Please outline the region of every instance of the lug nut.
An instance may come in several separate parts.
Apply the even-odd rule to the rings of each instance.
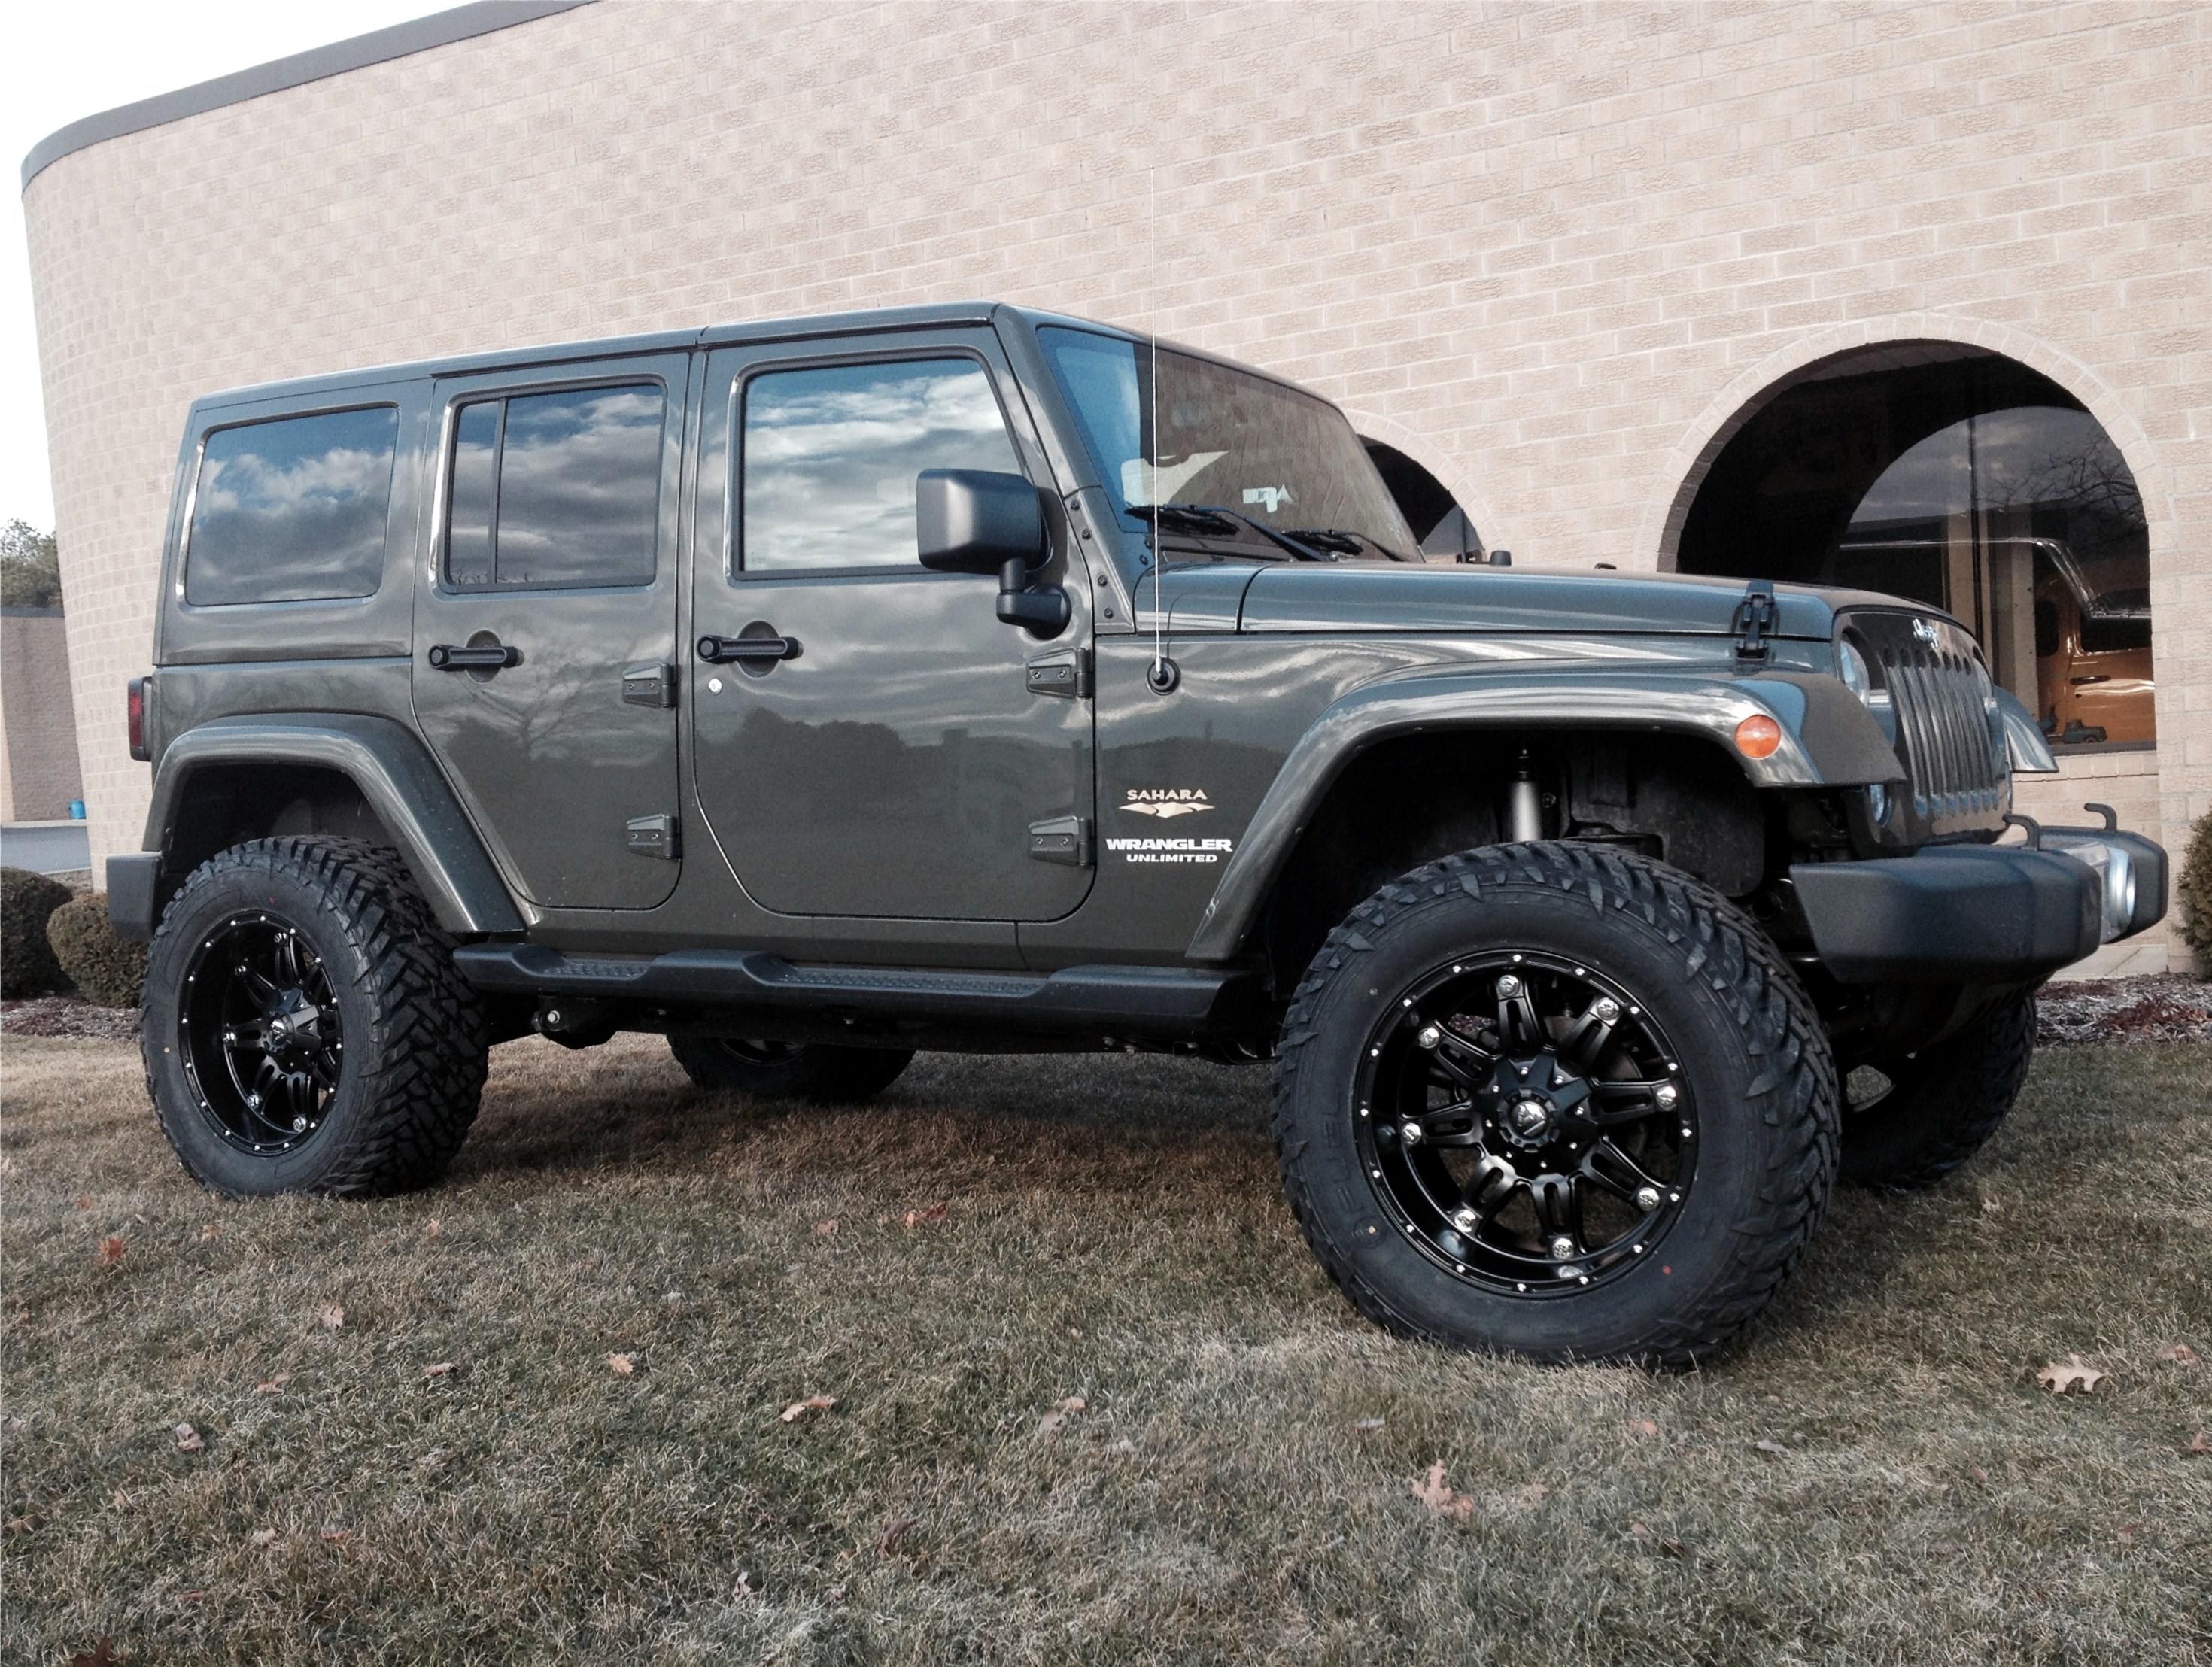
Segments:
[[[1620,1012],[1619,1003],[1610,997],[1601,997],[1592,1004],[1591,1013],[1599,1021],[1610,1024],[1618,1018]]]
[[[1425,1137],[1425,1131],[1421,1124],[1415,1121],[1408,1120],[1401,1124],[1400,1132],[1401,1139],[1407,1146],[1419,1144]]]
[[[1477,1211],[1469,1207],[1462,1206],[1452,1212],[1451,1219],[1454,1228],[1462,1234],[1473,1234],[1480,1225],[1480,1217]]]
[[[1671,1109],[1679,1100],[1679,1091],[1671,1084],[1662,1084],[1655,1092],[1655,1100],[1661,1109]]]
[[[307,1118],[303,1115],[296,1115],[293,1120],[292,1127],[295,1133],[302,1132],[307,1128]]]
[[[1550,1247],[1553,1254],[1557,1258],[1564,1259],[1571,1258],[1575,1252],[1575,1243],[1571,1237],[1563,1234],[1552,1238]]]
[[[1509,999],[1517,997],[1522,993],[1522,983],[1519,977],[1510,973],[1500,977],[1495,985],[1498,997]]]
[[[1656,1188],[1647,1186],[1638,1190],[1635,1196],[1635,1201],[1639,1209],[1648,1213],[1656,1209],[1661,1202],[1661,1196]]]
[[[1418,1045],[1425,1049],[1435,1049],[1441,1040],[1442,1031],[1436,1024],[1424,1026],[1417,1034],[1416,1040]]]

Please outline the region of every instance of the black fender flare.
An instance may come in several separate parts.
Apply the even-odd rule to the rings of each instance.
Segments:
[[[252,764],[313,766],[343,774],[359,790],[398,846],[441,924],[458,935],[520,933],[527,925],[452,788],[421,740],[393,719],[360,714],[277,713],[214,719],[170,741],[160,757],[143,846],[147,853],[167,851],[178,812],[192,776],[209,766]]]
[[[1754,788],[1846,786],[1902,781],[1905,772],[1875,718],[1836,678],[1819,674],[1770,672],[1739,676],[1641,668],[1421,673],[1367,685],[1344,694],[1320,715],[1290,752],[1231,858],[1185,952],[1191,961],[1218,963],[1237,955],[1296,845],[1338,777],[1352,759],[1381,740],[1424,731],[1566,730],[1670,733],[1706,739],[1738,763]],[[1733,743],[1738,724],[1759,714],[1773,718],[1782,729],[1782,745],[1765,760],[1746,757]]]

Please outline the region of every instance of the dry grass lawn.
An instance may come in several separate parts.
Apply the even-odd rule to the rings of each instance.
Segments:
[[[483,1116],[447,1186],[398,1202],[220,1203],[184,1179],[151,1120],[129,1046],[9,1037],[4,1052],[5,1555],[0,1658],[56,1663],[111,1634],[122,1662],[1257,1662],[1522,1664],[2212,1663],[2212,1458],[2185,1451],[2212,1417],[2212,1367],[2160,1357],[2179,1343],[2212,1360],[2212,1049],[2174,1043],[2045,1054],[2011,1124],[1950,1186],[1919,1197],[1841,1196],[1805,1273],[1744,1349],[1692,1375],[1536,1368],[1396,1342],[1358,1322],[1314,1267],[1280,1203],[1263,1121],[1265,1075],[1158,1058],[922,1059],[878,1106],[777,1111],[696,1092],[652,1039],[574,1056],[533,1040],[499,1050]],[[2033,1373],[2074,1354],[2108,1374],[2093,1394],[2053,1397]],[[1438,1461],[1465,1518],[1425,1509],[1413,1486]]]

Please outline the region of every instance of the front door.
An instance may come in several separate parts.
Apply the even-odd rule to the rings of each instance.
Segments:
[[[995,618],[996,579],[924,571],[916,555],[915,476],[927,467],[988,469],[1049,479],[1010,376],[989,330],[908,333],[823,350],[820,344],[720,349],[708,362],[692,636],[774,640],[781,658],[691,658],[690,677],[697,797],[726,858],[750,896],[767,909],[793,915],[1018,921],[1052,919],[1073,911],[1091,887],[1091,703],[1074,675],[1091,618],[1079,584],[1073,622],[1049,644]]]
[[[444,440],[431,579],[416,613],[413,683],[416,718],[513,884],[530,901],[548,908],[641,909],[660,903],[675,888],[681,851],[678,761],[677,530],[690,355],[677,354],[574,365],[516,375],[458,379],[440,386]]]

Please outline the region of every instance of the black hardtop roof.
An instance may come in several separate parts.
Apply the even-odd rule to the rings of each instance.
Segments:
[[[1003,316],[1036,325],[1053,324],[1084,329],[1142,343],[1151,339],[1139,332],[1085,318],[986,300],[887,308],[746,322],[452,355],[329,373],[210,392],[193,402],[196,411],[245,404],[342,397],[383,384],[603,358],[624,357],[735,343],[791,340],[889,330],[989,325]],[[1163,339],[1160,346],[1273,380],[1284,379],[1268,372]]]

